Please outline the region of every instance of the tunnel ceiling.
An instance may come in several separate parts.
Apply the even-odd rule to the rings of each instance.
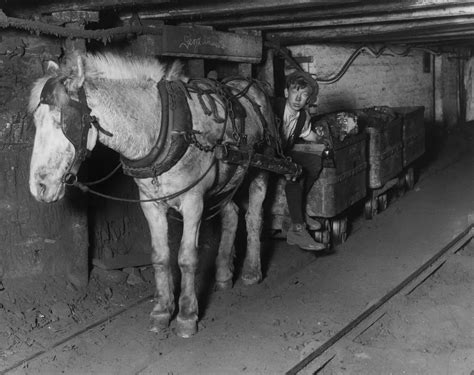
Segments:
[[[0,8],[9,16],[28,18],[36,15],[69,10],[89,10],[100,11],[101,17],[110,19],[112,15],[117,19],[126,20],[138,13],[140,20],[157,20],[169,25],[192,24],[212,27],[217,30],[243,32],[251,30],[261,31],[264,39],[277,41],[283,45],[294,45],[304,43],[353,43],[395,43],[449,46],[472,46],[474,39],[474,0],[413,0],[399,1],[313,0],[255,0],[251,1],[219,0],[202,0],[198,1],[180,0],[64,0],[60,1],[16,0],[2,0]]]

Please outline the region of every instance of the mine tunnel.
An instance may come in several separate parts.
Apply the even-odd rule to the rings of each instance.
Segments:
[[[1,1],[0,12],[0,187],[0,374],[470,374],[474,371],[473,268],[474,177],[473,34],[474,1],[255,0],[251,2],[200,0],[46,0]],[[287,186],[303,186],[309,170],[318,172],[301,199],[303,222],[297,224]],[[290,93],[295,87],[311,95],[287,118]],[[283,138],[281,129],[293,120],[297,140]],[[188,203],[201,194],[204,209]],[[280,118],[275,102],[288,100]],[[304,80],[294,84],[286,78],[296,73]],[[144,133],[154,141],[140,140]],[[188,166],[184,175],[175,171]]]

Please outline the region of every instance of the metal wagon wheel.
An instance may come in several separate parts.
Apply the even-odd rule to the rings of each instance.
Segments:
[[[414,172],[413,168],[409,168],[406,172],[405,177],[405,183],[408,190],[412,190],[413,189],[415,184],[414,177]]]
[[[324,244],[329,245],[331,241],[331,221],[328,219],[324,219],[322,222],[322,226],[320,230],[314,232],[314,237],[316,241]]]
[[[332,222],[332,226],[331,224],[333,242],[336,244],[341,244],[345,242],[347,238],[347,225],[348,221],[347,217],[342,217],[344,218],[337,219],[333,219]]]
[[[376,197],[372,197],[372,198],[367,199],[365,204],[364,215],[367,220],[371,220],[377,213],[378,207],[378,201]]]
[[[405,193],[405,175],[401,176],[403,177],[399,177],[397,184],[396,191],[397,197],[401,198]]]
[[[387,193],[385,193],[377,197],[378,207],[379,211],[381,212],[385,210],[388,206],[388,198]]]

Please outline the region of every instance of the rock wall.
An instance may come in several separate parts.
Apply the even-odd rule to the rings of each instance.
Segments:
[[[54,275],[63,275],[76,286],[83,286],[87,283],[88,273],[88,243],[86,207],[85,196],[76,192],[68,192],[65,199],[58,203],[49,205],[37,203],[29,193],[28,184],[29,164],[34,137],[34,127],[26,110],[30,87],[35,79],[43,75],[43,63],[49,59],[57,59],[62,53],[60,40],[51,38],[31,36],[25,33],[9,32],[2,32],[0,43],[0,279]]]

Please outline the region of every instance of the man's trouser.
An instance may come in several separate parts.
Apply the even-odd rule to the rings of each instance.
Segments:
[[[290,151],[288,156],[296,163],[302,166],[302,173],[297,181],[287,181],[286,184],[285,190],[290,216],[293,224],[302,224],[306,221],[304,215],[306,203],[306,197],[320,173],[322,169],[322,158],[316,154],[294,151]]]

